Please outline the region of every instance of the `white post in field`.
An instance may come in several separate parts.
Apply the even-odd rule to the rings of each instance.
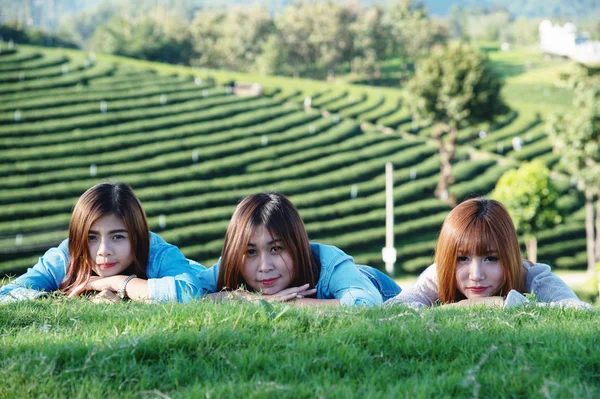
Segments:
[[[386,271],[389,275],[394,275],[394,264],[396,260],[396,250],[394,247],[394,215],[393,192],[393,166],[391,162],[387,162],[385,167],[386,173],[386,242],[385,246],[382,250],[382,258],[385,263]]]

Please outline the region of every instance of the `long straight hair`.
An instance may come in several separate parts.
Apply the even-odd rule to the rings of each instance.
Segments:
[[[66,276],[60,285],[60,290],[68,294],[77,286],[88,281],[92,275],[95,260],[91,257],[89,249],[89,232],[93,224],[102,217],[113,215],[122,221],[126,228],[129,237],[133,259],[132,263],[124,273],[129,274],[135,274],[140,278],[146,278],[146,269],[148,260],[150,236],[148,224],[145,214],[140,202],[129,185],[120,182],[110,183],[106,182],[95,185],[82,194],[74,206],[69,227],[68,245],[69,257]]]
[[[217,290],[235,290],[245,285],[248,289],[252,288],[244,281],[241,270],[244,266],[247,247],[255,231],[261,227],[265,227],[271,235],[281,240],[285,249],[289,252],[294,264],[290,265],[293,278],[290,286],[300,286],[307,283],[312,287],[316,286],[320,273],[320,261],[313,256],[305,226],[296,208],[284,195],[276,193],[259,193],[244,198],[236,208],[226,231],[221,259],[217,286]]]
[[[499,291],[493,295],[506,295],[510,290],[514,289],[522,293],[525,291],[525,271],[516,233],[511,217],[504,206],[498,201],[482,198],[473,198],[458,205],[448,214],[443,224],[437,243],[435,255],[438,282],[439,298],[442,303],[454,302],[465,298],[463,294],[457,289],[456,276],[457,257],[461,254],[467,254],[482,256],[493,250],[498,251],[498,257],[503,267],[504,281]]]

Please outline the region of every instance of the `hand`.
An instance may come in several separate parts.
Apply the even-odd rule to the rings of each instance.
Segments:
[[[269,302],[283,302],[297,299],[312,295],[316,293],[316,289],[308,289],[309,284],[298,287],[290,287],[271,295],[263,294],[241,290],[231,291],[222,291],[204,296],[214,302],[218,302],[226,300],[243,300],[252,302],[259,300],[265,300]]]
[[[102,290],[97,294],[93,297],[92,302],[95,303],[116,303],[121,302],[121,298],[114,292],[110,290]]]
[[[502,307],[504,302],[504,298],[500,296],[492,296],[488,297],[479,297],[462,300],[458,302],[449,304],[445,306],[458,307],[479,306],[498,307]]]
[[[290,287],[271,295],[263,294],[259,298],[270,302],[283,302],[303,298],[312,295],[316,293],[316,288],[310,289],[308,283],[298,287]]]
[[[111,291],[116,293],[125,277],[126,276],[115,276],[107,277],[103,278],[98,276],[92,276],[87,283],[80,284],[74,288],[68,297],[70,298],[75,297],[80,295],[86,291],[95,291],[99,292],[107,290]]]

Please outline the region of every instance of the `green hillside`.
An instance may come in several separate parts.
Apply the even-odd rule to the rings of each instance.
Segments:
[[[66,237],[71,209],[77,197],[93,184],[107,179],[127,181],[135,189],[145,207],[153,231],[180,247],[186,256],[209,266],[218,258],[226,225],[240,198],[265,189],[283,192],[298,206],[312,240],[336,245],[354,256],[356,261],[382,268],[381,249],[385,242],[384,163],[391,160],[395,168],[395,240],[398,251],[397,273],[417,272],[431,263],[436,235],[450,207],[433,196],[439,169],[436,146],[428,137],[429,129],[412,124],[400,90],[275,77],[254,76],[156,64],[107,56],[93,56],[82,52],[24,47],[10,50],[3,46],[0,60],[0,274],[17,273],[36,262],[37,257]],[[459,151],[452,192],[458,199],[489,193],[502,173],[522,161],[540,157],[552,168],[557,160],[543,130],[545,114],[568,104],[568,93],[550,84],[564,63],[544,65],[540,57],[524,69],[522,56],[493,53],[492,60],[507,77],[505,95],[514,111],[498,123],[463,130],[460,137],[466,146]],[[558,170],[555,177],[563,193],[561,201],[566,223],[539,236],[539,260],[557,267],[585,268],[585,237],[581,197]],[[265,93],[259,97],[236,96],[226,84],[233,80],[262,83]],[[512,138],[518,135],[525,143],[522,151],[511,150]],[[309,95],[312,109],[305,110],[303,103]],[[163,229],[158,220],[167,221]]]

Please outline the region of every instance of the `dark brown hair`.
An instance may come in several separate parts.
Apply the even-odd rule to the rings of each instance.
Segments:
[[[454,208],[447,216],[443,224],[437,243],[435,255],[438,283],[439,298],[442,303],[454,302],[465,298],[457,288],[456,277],[456,266],[458,254],[470,254],[480,256],[487,254],[492,250],[496,250],[504,272],[504,281],[497,295],[506,295],[510,290],[514,289],[522,293],[525,289],[525,271],[516,232],[511,218],[505,207],[498,201],[482,198],[475,198],[463,202]]]
[[[60,285],[60,290],[68,294],[77,286],[89,280],[93,273],[92,269],[94,260],[90,257],[88,236],[92,225],[100,218],[111,215],[115,216],[123,222],[129,235],[133,257],[133,261],[125,274],[135,274],[140,278],[146,278],[146,269],[148,260],[150,236],[148,224],[145,214],[140,202],[130,186],[124,183],[101,183],[94,186],[81,195],[74,207],[70,221],[68,243],[69,258],[66,276]]]
[[[276,193],[259,193],[244,198],[236,208],[226,231],[217,284],[217,290],[235,290],[244,285],[249,289],[251,288],[243,279],[241,271],[244,265],[247,247],[253,234],[257,228],[264,226],[272,236],[280,239],[293,260],[293,279],[290,286],[300,286],[309,282],[311,288],[316,286],[320,272],[320,263],[312,254],[308,237],[304,224],[296,208],[284,195]]]

